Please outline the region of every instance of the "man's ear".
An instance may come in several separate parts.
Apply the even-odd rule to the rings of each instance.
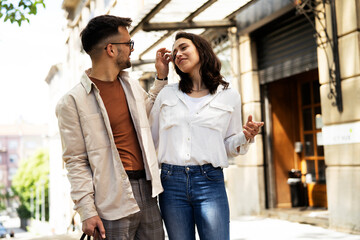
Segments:
[[[107,54],[110,54],[108,55],[113,56],[114,54],[114,50],[113,50],[111,45],[108,45],[106,49]]]

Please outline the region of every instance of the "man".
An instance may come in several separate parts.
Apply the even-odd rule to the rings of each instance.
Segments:
[[[79,84],[67,93],[59,102],[56,109],[63,149],[63,157],[68,173],[68,177],[71,184],[71,196],[75,204],[74,209],[79,213],[83,223],[83,231],[88,235],[93,235],[97,227],[102,237],[109,240],[116,239],[134,239],[155,240],[164,239],[164,231],[161,217],[157,204],[156,196],[163,191],[160,180],[156,155],[147,118],[157,94],[166,83],[170,58],[169,50],[159,49],[156,57],[157,79],[148,94],[142,89],[138,82],[130,80],[128,74],[122,70],[131,66],[130,57],[134,44],[127,30],[133,20],[127,18],[105,15],[93,18],[81,33],[81,40],[84,49],[91,59],[92,63],[92,68],[86,71]]]

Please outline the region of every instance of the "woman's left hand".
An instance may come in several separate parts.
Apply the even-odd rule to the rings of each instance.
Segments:
[[[259,133],[260,127],[262,127],[264,124],[264,122],[256,122],[252,120],[252,115],[249,115],[246,123],[243,127],[243,132],[245,136],[247,141],[251,140]]]

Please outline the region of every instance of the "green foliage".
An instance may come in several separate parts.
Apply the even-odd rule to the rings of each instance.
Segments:
[[[26,206],[21,204],[17,209],[18,216],[22,219],[27,219],[31,218],[31,214],[29,210],[28,210]]]
[[[7,203],[6,205],[7,200],[10,198],[10,197],[8,193],[6,191],[5,193],[5,188],[4,186],[0,186],[0,211],[3,210],[7,209],[6,208]]]
[[[0,0],[0,18],[4,17],[4,21],[5,23],[8,19],[11,23],[17,22],[20,27],[23,21],[25,21],[29,22],[29,20],[26,16],[32,15],[36,15],[37,13],[38,6],[36,5],[42,5],[45,9],[45,5],[44,0],[17,0],[17,1],[11,0],[13,1],[5,0]],[[18,4],[13,3],[18,2]]]
[[[24,208],[30,213],[30,200],[33,196],[34,204],[34,209],[35,211],[36,197],[36,191],[37,187],[40,195],[42,194],[41,190],[41,186],[44,185],[45,187],[45,203],[42,202],[42,196],[38,201],[39,205],[45,204],[45,217],[48,221],[49,206],[48,201],[48,191],[49,181],[48,177],[49,173],[49,155],[47,151],[43,150],[40,150],[27,160],[22,160],[18,169],[13,179],[12,184],[12,188],[14,192],[19,198],[21,204],[19,208]],[[26,212],[22,209],[19,211]],[[34,216],[34,213],[31,215]]]

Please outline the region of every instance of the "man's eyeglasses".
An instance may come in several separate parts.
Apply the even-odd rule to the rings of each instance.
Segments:
[[[131,51],[132,49],[133,51],[134,45],[134,41],[132,40],[128,41],[130,42],[116,43],[108,43],[111,44],[125,44],[129,45]],[[107,45],[104,49],[106,50],[107,49]]]

